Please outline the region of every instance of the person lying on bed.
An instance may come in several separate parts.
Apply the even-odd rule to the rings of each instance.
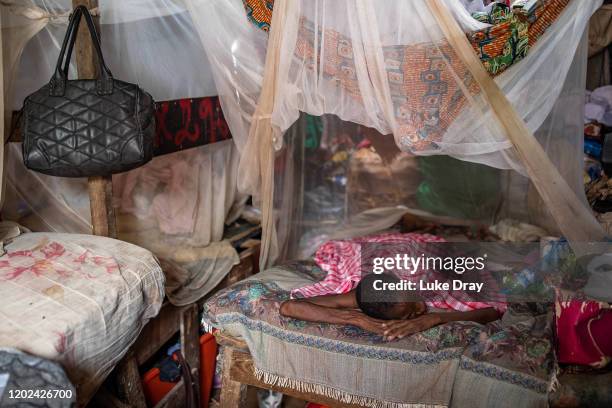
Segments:
[[[496,320],[500,317],[500,312],[493,307],[477,308],[468,311],[426,312],[432,305],[425,302],[406,301],[406,294],[402,291],[387,291],[373,290],[375,280],[381,280],[386,283],[396,283],[401,280],[391,274],[371,275],[364,276],[355,289],[347,293],[318,296],[301,299],[293,299],[283,302],[280,307],[280,315],[304,321],[358,326],[364,330],[382,335],[385,340],[389,341],[402,338],[428,329],[441,324],[456,321],[473,321],[483,324]]]

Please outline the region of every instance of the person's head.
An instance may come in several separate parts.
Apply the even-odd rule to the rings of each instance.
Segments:
[[[364,314],[373,318],[384,320],[401,320],[410,319],[420,315],[426,311],[426,307],[424,303],[420,301],[406,301],[406,292],[399,290],[376,290],[384,285],[382,284],[397,283],[401,282],[398,278],[392,275],[383,273],[384,274],[370,274],[363,277],[356,289],[356,297],[358,306]]]

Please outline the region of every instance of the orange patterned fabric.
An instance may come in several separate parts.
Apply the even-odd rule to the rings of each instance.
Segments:
[[[484,65],[492,75],[497,75],[525,57],[530,49],[560,15],[568,4],[570,0],[547,0],[539,4],[534,11],[528,14],[520,9],[513,12],[505,11],[500,11],[500,16],[497,16],[496,23],[491,27],[468,34],[469,39]]]
[[[271,23],[274,0],[244,0],[244,4],[247,14],[248,19],[259,27],[265,31],[269,31],[270,23]]]
[[[384,47],[383,51],[394,109],[394,113],[401,142],[407,149],[415,150],[436,149],[435,141],[441,140],[443,133],[462,110],[467,102],[460,85],[456,80],[457,76],[463,80],[462,86],[472,94],[478,93],[479,88],[465,66],[447,42],[436,44],[430,43],[407,46]],[[349,39],[332,30],[326,30],[323,43],[325,59],[322,66],[322,71],[324,78],[335,83],[357,101],[362,99],[356,72],[352,46]],[[309,68],[313,68],[314,58],[314,29],[310,21],[302,20],[297,41],[296,54]]]

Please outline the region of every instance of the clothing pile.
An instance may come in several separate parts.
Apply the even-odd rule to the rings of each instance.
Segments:
[[[612,127],[612,86],[603,86],[592,91],[587,91],[584,117],[585,116],[585,124],[600,124],[608,127]]]
[[[605,150],[606,139],[612,136],[612,86],[603,86],[587,92],[584,113],[585,128],[584,133],[584,151],[585,155],[584,178],[588,199],[593,208],[600,213],[606,213],[612,209],[612,200],[608,201],[609,193],[611,189],[607,180],[612,171],[612,164],[611,159]]]
[[[538,4],[538,0],[460,0],[468,12],[472,14],[473,17],[484,22],[490,22],[486,16],[500,16],[500,11],[510,11],[528,15],[534,11]],[[502,14],[507,14],[506,12]]]

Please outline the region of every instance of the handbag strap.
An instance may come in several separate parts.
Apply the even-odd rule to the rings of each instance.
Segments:
[[[86,7],[82,5],[75,8],[70,19],[69,25],[60,52],[53,77],[50,82],[49,94],[53,96],[63,96],[65,91],[65,85],[68,75],[68,69],[72,53],[76,40],[81,17],[85,18],[93,45],[98,57],[98,61],[100,65],[100,77],[97,81],[97,93],[100,95],[107,95],[113,93],[113,78],[111,73],[104,60],[97,31],[91,15]]]
[[[69,67],[73,49],[76,41],[76,38],[81,19],[74,16],[77,14],[81,14],[82,10],[78,7],[72,14],[70,19],[70,23],[67,30],[66,34],[64,38],[64,43],[60,52],[60,59],[64,59],[62,56],[63,51],[67,42],[68,48],[67,53],[68,57],[65,59],[63,71],[65,77],[68,78]]]

